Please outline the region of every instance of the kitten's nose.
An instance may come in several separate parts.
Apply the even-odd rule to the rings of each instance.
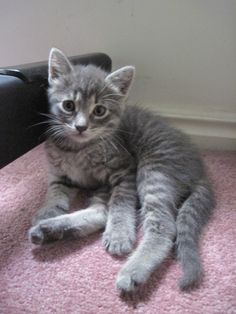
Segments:
[[[83,126],[77,125],[75,126],[78,132],[81,133],[85,131],[85,129],[86,131],[88,127],[87,126]]]

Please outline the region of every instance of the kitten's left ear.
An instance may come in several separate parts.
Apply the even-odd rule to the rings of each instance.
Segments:
[[[131,86],[131,84],[135,75],[135,67],[131,66],[126,66],[117,70],[110,74],[105,78],[105,82],[112,86],[114,88],[120,93],[125,96],[126,95],[127,95]]]
[[[56,48],[52,48],[50,52],[49,59],[48,69],[49,69],[48,77],[49,83],[52,83],[62,75],[68,74],[72,72],[73,70],[73,68],[70,62],[66,56],[60,50]]]

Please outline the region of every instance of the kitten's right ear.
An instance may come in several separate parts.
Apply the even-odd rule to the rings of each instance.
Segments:
[[[49,69],[48,77],[49,83],[53,83],[56,80],[62,75],[68,74],[72,72],[73,68],[70,62],[66,56],[58,49],[56,48],[52,48],[50,52],[49,58],[48,71]]]

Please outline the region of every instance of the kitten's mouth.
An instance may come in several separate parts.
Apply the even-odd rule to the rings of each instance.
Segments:
[[[72,137],[74,141],[78,142],[82,142],[89,141],[93,136],[87,132],[79,133],[78,131],[77,133],[73,133],[71,137]]]
[[[68,137],[73,141],[79,143],[89,142],[91,140],[98,136],[99,135],[95,132],[89,129],[82,132],[81,132],[74,130],[68,130],[67,128],[66,132],[67,136]]]

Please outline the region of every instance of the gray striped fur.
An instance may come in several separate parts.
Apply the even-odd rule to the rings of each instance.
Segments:
[[[168,125],[161,118],[146,110],[133,106],[128,106],[125,101],[134,75],[134,67],[125,67],[109,75],[93,65],[73,67],[60,51],[52,49],[49,61],[49,98],[51,106],[49,137],[45,145],[49,163],[49,176],[48,193],[44,204],[33,219],[33,225],[29,232],[29,239],[36,244],[41,244],[49,240],[61,239],[68,233],[76,237],[82,237],[104,228],[103,245],[109,253],[117,255],[131,253],[136,237],[136,216],[139,215],[142,223],[143,238],[118,274],[115,286],[122,291],[133,291],[137,285],[145,283],[152,273],[165,260],[176,243],[177,255],[183,269],[183,275],[180,282],[181,289],[190,289],[200,282],[202,271],[198,250],[198,242],[201,229],[207,221],[214,206],[214,198],[205,173],[204,167],[195,148],[184,134]],[[71,194],[81,188],[89,189],[93,195],[87,208],[68,215]],[[75,108],[72,114],[65,113],[62,108],[63,100],[73,100]],[[106,106],[106,114],[102,117],[95,117],[93,108],[98,104]],[[74,126],[82,122],[89,128],[80,135]]]

